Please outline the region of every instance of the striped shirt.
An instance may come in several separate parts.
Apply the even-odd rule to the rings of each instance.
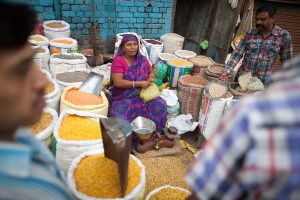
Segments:
[[[40,199],[47,200],[72,200],[74,199],[68,190],[62,172],[58,169],[53,156],[47,148],[41,144],[29,133],[27,129],[20,129],[15,133],[16,143],[12,143],[0,142],[0,199],[5,199],[36,200]]]
[[[198,155],[196,160],[189,171],[186,177],[187,182],[191,185],[196,195],[202,200],[211,199],[226,199],[230,200],[237,199],[300,199],[300,85],[300,56],[287,65],[282,73],[274,75],[275,82],[264,92],[259,95],[245,98],[226,115],[214,134],[208,141],[203,151]]]
[[[276,59],[279,53],[281,63],[284,63],[292,57],[292,45],[290,33],[285,30],[275,25],[270,35],[265,38],[257,29],[253,29],[247,32],[239,44],[237,48],[232,54],[230,59],[226,67],[226,71],[232,71],[242,57],[244,57],[242,64],[238,73],[238,76],[246,72],[251,72],[253,76],[256,76],[261,79],[264,84],[268,84],[272,70],[275,64]]]

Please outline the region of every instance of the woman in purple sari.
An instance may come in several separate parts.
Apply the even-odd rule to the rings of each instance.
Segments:
[[[139,42],[136,36],[128,34],[123,37],[116,56],[113,61],[111,70],[113,83],[112,94],[112,101],[110,107],[110,116],[115,117],[119,117],[125,119],[129,122],[133,121],[136,117],[141,116],[151,119],[155,122],[158,130],[164,129],[167,116],[167,107],[166,103],[162,98],[158,97],[146,103],[142,101],[139,95],[142,88],[147,88],[151,83],[155,81],[155,74],[148,61],[139,51]]]

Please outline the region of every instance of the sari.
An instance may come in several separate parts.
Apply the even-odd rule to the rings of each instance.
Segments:
[[[158,130],[165,128],[166,121],[167,117],[167,107],[166,102],[162,98],[158,97],[146,103],[143,102],[139,95],[140,93],[140,88],[131,88],[125,89],[117,88],[113,86],[112,89],[112,101],[110,105],[110,111],[109,113],[111,117],[118,117],[127,120],[130,124],[136,117],[141,116],[153,120],[156,124]],[[149,69],[147,66],[147,61],[145,57],[138,51],[131,66],[123,73],[123,79],[131,81],[144,81],[148,79]],[[114,61],[112,65],[112,70],[114,67],[114,65],[118,65],[123,64],[119,62],[123,55],[123,47],[126,42],[131,41],[139,41],[136,37],[132,35],[124,35],[123,39],[120,45],[119,50]]]

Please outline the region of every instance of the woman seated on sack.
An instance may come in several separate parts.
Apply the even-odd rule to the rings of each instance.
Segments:
[[[110,106],[110,117],[119,117],[125,119],[129,122],[133,121],[137,116],[142,116],[152,120],[156,123],[157,129],[160,130],[165,127],[167,115],[167,107],[166,103],[162,98],[158,97],[146,103],[143,102],[139,95],[141,90],[151,86],[149,85],[155,81],[155,76],[154,71],[146,57],[141,54],[139,50],[139,40],[135,35],[125,34],[122,40],[115,58],[114,58],[111,69],[113,85],[112,92],[112,102]]]

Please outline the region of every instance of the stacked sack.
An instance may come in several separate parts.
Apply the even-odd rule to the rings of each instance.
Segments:
[[[31,132],[35,137],[38,140],[42,143],[49,147],[51,143],[52,139],[52,136],[55,124],[58,118],[57,112],[53,109],[48,107],[46,107],[43,112],[41,117],[38,122],[37,122],[33,124],[28,127],[31,131]]]
[[[85,56],[81,54],[77,53],[65,53],[61,54],[54,54],[50,56],[50,71],[53,76],[54,76],[57,74],[69,71],[81,69],[87,69],[87,60]]]
[[[102,149],[103,147],[101,131],[99,120],[99,118],[103,118],[105,116],[97,115],[92,113],[73,110],[64,110],[60,115],[54,129],[54,138],[52,146],[52,151],[56,157],[56,161],[58,165],[63,171],[66,175],[73,159],[82,153],[89,150]]]
[[[48,107],[50,107],[54,109],[58,112],[59,110],[59,101],[61,94],[60,88],[56,81],[54,80],[49,72],[45,70],[42,70],[42,71],[49,81],[49,82],[44,92],[45,92],[45,96],[46,102]]]

